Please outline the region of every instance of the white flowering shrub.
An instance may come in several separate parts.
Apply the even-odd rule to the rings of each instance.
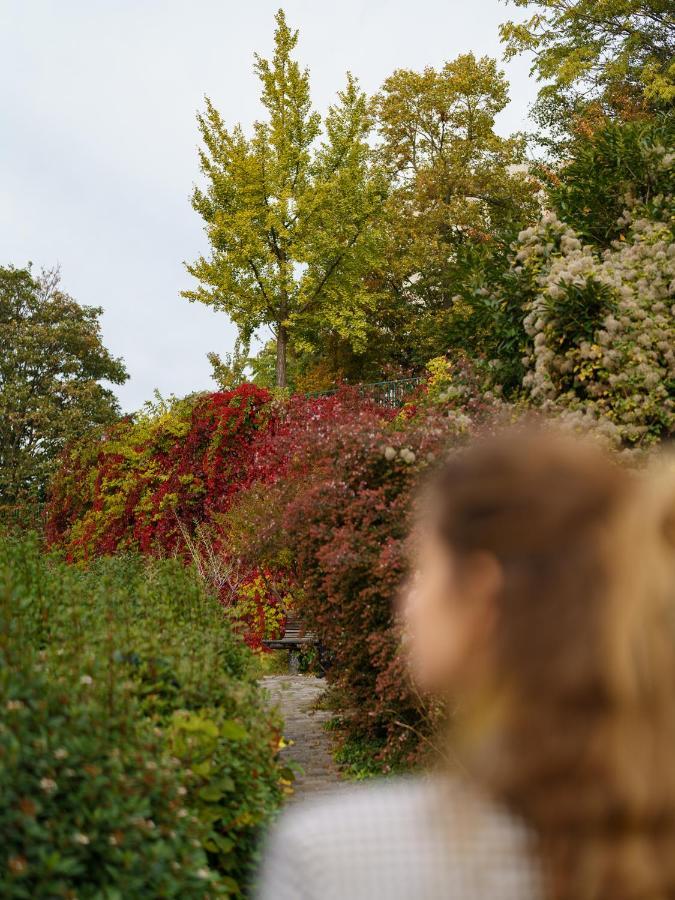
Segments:
[[[570,423],[597,429],[618,446],[643,447],[675,431],[675,244],[668,216],[646,217],[639,206],[623,214],[621,238],[602,251],[585,242],[552,212],[546,213],[538,224],[519,233],[514,267],[523,282],[526,314],[524,323],[530,346],[523,360],[526,369],[523,384],[527,397],[549,414],[562,415]],[[659,198],[661,209],[673,204],[671,195]]]

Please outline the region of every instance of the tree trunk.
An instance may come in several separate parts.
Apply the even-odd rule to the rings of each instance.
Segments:
[[[277,387],[285,388],[287,386],[286,371],[286,364],[288,336],[286,327],[280,323],[277,328],[277,347],[276,370],[276,383]]]

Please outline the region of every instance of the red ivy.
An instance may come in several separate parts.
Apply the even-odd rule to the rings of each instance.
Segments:
[[[124,420],[101,435],[96,435],[67,451],[52,488],[47,520],[48,543],[64,548],[70,560],[84,559],[125,549],[161,554],[183,551],[181,526],[192,533],[196,525],[207,523],[227,510],[235,495],[249,484],[254,477],[255,435],[270,426],[270,392],[247,384],[233,391],[199,395],[191,405],[183,406],[148,425],[147,421]]]

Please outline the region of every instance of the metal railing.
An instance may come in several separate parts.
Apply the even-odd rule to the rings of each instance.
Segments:
[[[355,386],[361,396],[367,397],[379,405],[391,408],[397,408],[403,405],[410,396],[425,380],[421,377],[402,379],[362,384]],[[336,388],[327,391],[313,392],[307,394],[308,399],[334,395],[340,390]]]

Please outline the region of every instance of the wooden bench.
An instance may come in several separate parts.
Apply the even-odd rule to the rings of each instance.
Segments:
[[[295,651],[318,644],[317,636],[311,633],[305,634],[299,619],[292,613],[287,616],[286,626],[283,637],[279,639],[263,640],[262,644],[266,649]]]

